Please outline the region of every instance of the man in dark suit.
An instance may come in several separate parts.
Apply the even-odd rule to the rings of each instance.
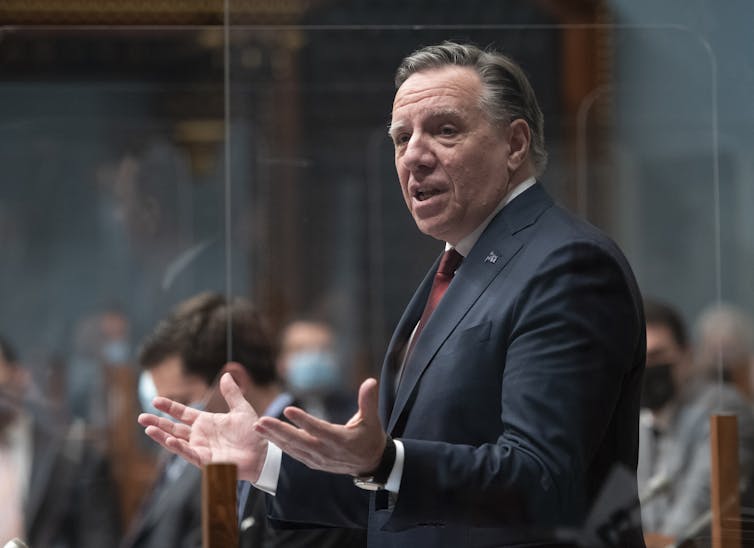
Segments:
[[[620,546],[644,546],[635,501],[639,394],[646,347],[639,290],[623,254],[605,235],[556,206],[536,180],[544,169],[543,117],[523,71],[507,57],[465,45],[446,43],[421,49],[405,59],[397,71],[390,135],[395,145],[395,163],[405,201],[420,231],[445,242],[446,251],[419,286],[398,325],[387,350],[378,394],[377,381],[368,378],[359,389],[359,412],[345,425],[329,424],[291,407],[284,414],[293,424],[262,416],[240,402],[231,379],[225,376],[220,383],[231,409],[228,415],[203,414],[167,400],[156,400],[157,407],[184,421],[176,425],[149,415],[140,419],[155,440],[198,464],[210,459],[204,444],[210,444],[214,458],[236,458],[242,475],[272,493],[271,514],[281,521],[361,524],[368,527],[369,546],[474,547],[589,543]],[[606,499],[622,503],[603,518],[593,518]],[[253,422],[253,436],[221,425],[220,420],[239,425]],[[357,486],[375,491],[368,500],[347,488],[352,476]],[[609,483],[621,485],[620,492],[602,493]]]
[[[281,390],[276,373],[274,340],[268,331],[260,315],[249,301],[239,298],[229,300],[216,293],[202,293],[182,303],[158,325],[142,346],[138,360],[149,374],[158,394],[193,407],[213,412],[227,411],[227,406],[216,390],[216,379],[227,371],[238,386],[243,398],[253,407],[273,416],[282,417],[283,408],[295,403],[292,397]],[[202,543],[201,516],[201,472],[178,456],[172,455],[165,459],[157,480],[144,502],[122,545],[129,548],[200,547]],[[242,490],[242,506],[239,518],[241,548],[306,547],[356,548],[364,545],[364,532],[358,529],[319,529],[276,530],[269,527],[262,494],[254,488]],[[232,335],[230,352],[228,348],[229,320]]]
[[[66,426],[51,410],[32,398],[33,389],[29,373],[18,361],[15,352],[8,342],[0,338],[0,544],[18,536],[35,548],[96,548],[111,545],[117,540],[120,531],[116,492],[105,456],[90,444],[81,420]]]

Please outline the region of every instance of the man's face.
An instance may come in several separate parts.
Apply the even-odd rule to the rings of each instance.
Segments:
[[[509,190],[511,172],[508,163],[510,153],[509,128],[491,123],[480,104],[482,83],[475,71],[469,67],[449,66],[415,73],[410,76],[398,90],[394,100],[390,133],[395,146],[395,164],[405,201],[419,229],[432,237],[454,244],[470,233],[487,218]]]
[[[329,327],[315,322],[297,321],[286,328],[283,334],[278,362],[278,373],[286,379],[290,358],[298,353],[306,351],[323,351],[332,350],[333,340],[333,334]]]
[[[641,406],[650,409],[656,414],[667,408],[669,404],[675,400],[680,386],[685,381],[688,358],[688,353],[677,343],[670,328],[665,325],[656,323],[649,323],[646,330],[647,336],[647,354],[646,369],[644,373],[641,396]]]
[[[686,380],[689,373],[690,363],[688,352],[677,343],[671,330],[665,325],[649,323],[646,328],[647,342],[647,357],[646,364],[647,368],[666,364],[670,365],[676,385],[679,385]]]
[[[204,380],[197,376],[187,374],[184,370],[181,358],[177,355],[167,358],[150,369],[153,381],[159,395],[186,405],[194,404],[203,401],[210,387]]]

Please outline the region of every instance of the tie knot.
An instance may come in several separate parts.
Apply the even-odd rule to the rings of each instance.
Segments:
[[[443,274],[449,276],[453,276],[456,270],[464,258],[454,247],[446,251],[445,251],[441,259],[437,272],[439,274]]]

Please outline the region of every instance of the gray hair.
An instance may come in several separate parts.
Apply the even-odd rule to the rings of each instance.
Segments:
[[[547,163],[547,153],[544,142],[544,118],[531,85],[521,67],[508,57],[498,52],[491,50],[484,51],[472,45],[446,41],[439,45],[428,46],[415,51],[404,59],[396,71],[395,80],[396,90],[413,74],[422,71],[453,65],[469,67],[475,70],[481,79],[484,89],[481,99],[481,106],[493,122],[508,122],[522,118],[529,126],[531,133],[530,153],[537,175],[544,171]]]

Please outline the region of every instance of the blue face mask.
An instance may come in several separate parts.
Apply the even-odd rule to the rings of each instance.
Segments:
[[[148,370],[143,370],[140,376],[138,386],[138,398],[143,411],[149,413],[166,418],[174,422],[179,422],[169,415],[155,408],[152,403],[153,399],[159,395],[151,374]],[[188,407],[201,411],[205,410],[206,404],[203,400],[188,404]]]
[[[206,407],[206,402],[202,401],[198,401],[200,402],[195,402],[188,404],[188,407],[192,408],[199,411],[204,411]]]
[[[138,385],[138,396],[141,407],[144,412],[160,416],[171,418],[155,408],[152,403],[153,399],[158,396],[157,389],[153,381],[151,373],[145,369],[140,375]]]
[[[327,351],[302,351],[290,356],[287,372],[287,381],[292,391],[299,393],[326,392],[338,387],[341,381],[334,353]]]
[[[125,340],[114,340],[106,343],[102,348],[101,352],[103,360],[108,364],[113,365],[128,363],[130,356],[130,348],[128,344]]]

